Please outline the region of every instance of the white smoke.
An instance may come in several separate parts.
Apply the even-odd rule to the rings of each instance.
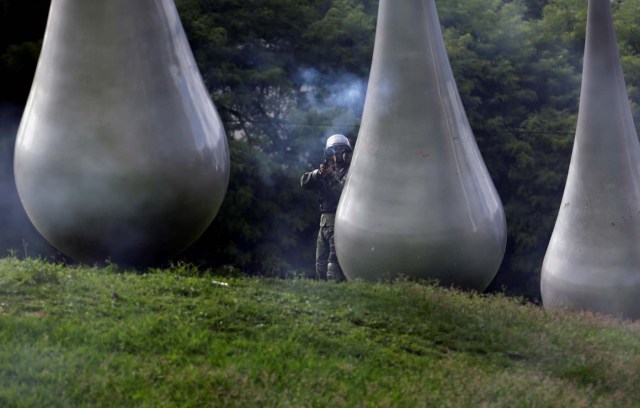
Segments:
[[[327,135],[334,133],[352,133],[358,128],[363,109],[367,86],[367,78],[360,77],[350,73],[344,72],[334,73],[336,72],[322,73],[312,68],[300,69],[298,74],[302,81],[301,91],[305,96],[311,113],[319,114],[330,119],[330,123],[326,123]]]

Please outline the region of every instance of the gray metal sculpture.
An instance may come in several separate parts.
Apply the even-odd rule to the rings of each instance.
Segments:
[[[611,11],[610,0],[589,0],[589,4],[582,84],[578,120],[573,151],[562,203],[542,268],[541,290],[544,307],[562,307],[602,312],[625,317],[640,318],[640,201],[640,147],[634,125],[617,47]]]
[[[506,242],[506,224],[502,204],[479,152],[458,93],[446,52],[434,0],[381,0],[372,66],[361,127],[347,183],[344,189],[336,216],[335,239],[339,261],[349,279],[377,280],[401,276],[439,280],[441,284],[484,290],[493,279],[503,258]]]
[[[18,134],[15,152],[15,176],[20,197],[30,219],[43,236],[63,253],[83,262],[101,262],[107,260],[131,264],[148,264],[163,260],[189,246],[206,229],[217,213],[225,195],[229,176],[229,155],[223,126],[204,86],[172,0],[52,0],[40,61]]]

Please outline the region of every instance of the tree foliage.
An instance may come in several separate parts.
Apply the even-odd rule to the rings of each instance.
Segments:
[[[13,0],[0,0],[0,101],[8,101],[20,103],[24,103],[29,90],[37,61],[44,31],[47,15],[49,0],[32,0],[28,2]]]
[[[286,275],[312,267],[317,217],[314,198],[299,188],[300,173],[320,162],[323,142],[330,134],[340,132],[356,141],[371,60],[378,1],[370,0],[176,0],[178,9],[206,84],[223,119],[228,134],[233,170],[228,193],[218,217],[200,240],[184,254],[187,259],[213,266],[231,264],[253,274]],[[447,48],[458,87],[479,146],[505,206],[509,231],[507,254],[492,288],[537,299],[541,265],[557,214],[571,154],[578,107],[586,20],[587,1],[559,0],[437,0],[437,5]],[[21,0],[0,0],[0,101],[24,102],[41,42],[48,0],[31,1],[27,8]],[[613,6],[619,46],[635,120],[640,124],[640,0],[613,0]]]

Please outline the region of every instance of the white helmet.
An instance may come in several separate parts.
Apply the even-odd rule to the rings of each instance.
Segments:
[[[326,159],[333,160],[338,163],[350,163],[352,149],[349,141],[344,135],[340,134],[334,134],[328,138],[327,142],[326,142],[324,154]]]
[[[352,150],[351,145],[349,141],[344,135],[340,134],[334,134],[328,138],[325,147],[325,149],[332,148],[338,145],[344,145],[348,146],[349,150]]]

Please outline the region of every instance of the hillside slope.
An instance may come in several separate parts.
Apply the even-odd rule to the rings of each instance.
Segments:
[[[369,284],[354,282],[340,285],[302,280],[279,280],[222,276],[183,265],[140,273],[108,268],[80,268],[10,257],[0,260],[0,407],[134,406],[297,407],[356,406],[379,407],[504,407],[537,406],[577,407],[640,406],[640,325],[591,315],[552,312],[502,296],[473,295],[414,283]]]

